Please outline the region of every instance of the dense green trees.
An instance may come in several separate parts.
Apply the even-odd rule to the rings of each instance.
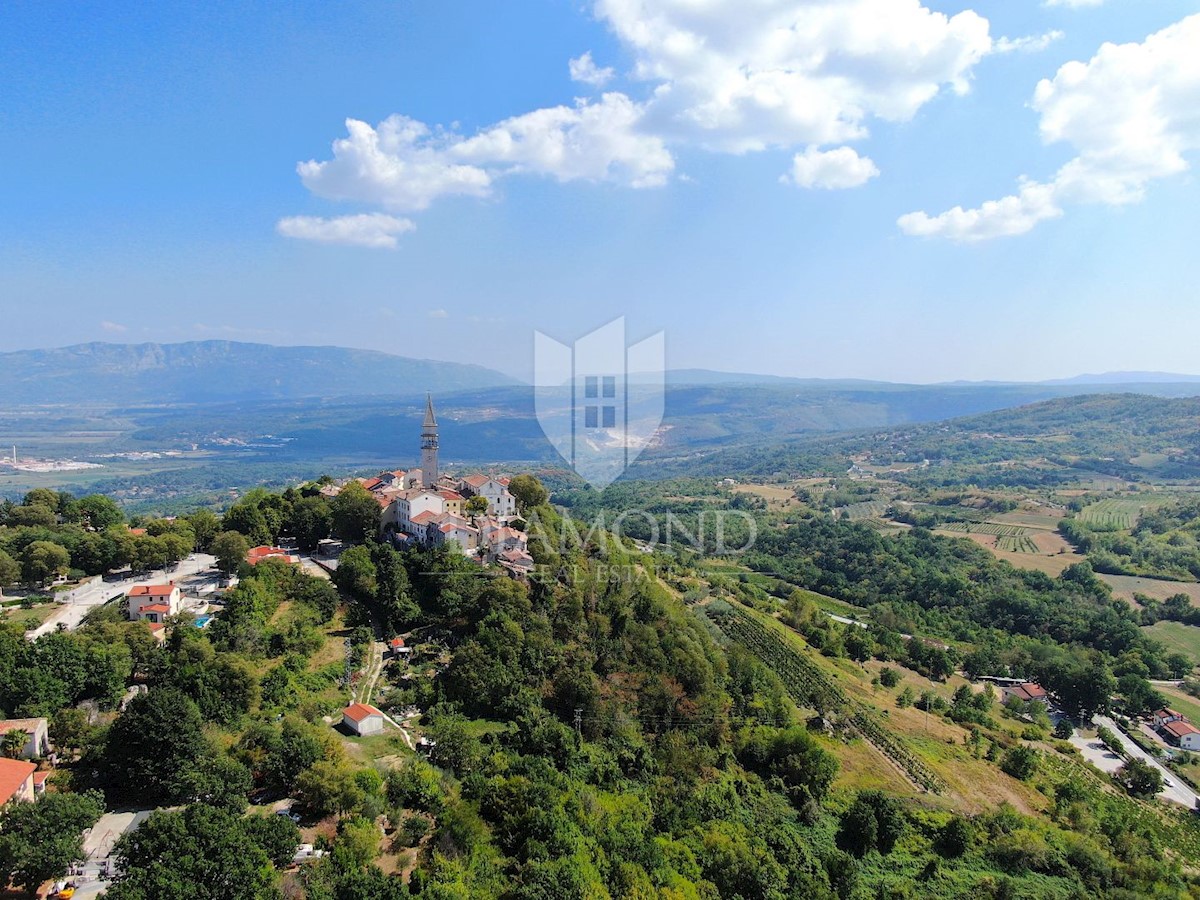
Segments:
[[[83,831],[93,825],[103,812],[103,798],[99,793],[90,792],[79,794],[47,793],[32,803],[11,802],[0,808],[0,880],[22,886],[32,894],[45,882],[65,875],[72,864],[83,858]]]
[[[241,566],[245,564],[247,552],[250,548],[249,542],[245,536],[237,531],[224,531],[214,536],[210,545],[210,552],[215,556],[219,570],[228,575],[236,573]]]
[[[15,560],[4,550],[0,549],[0,591],[3,586],[15,584],[21,575],[21,565]]]
[[[28,584],[45,585],[56,577],[67,573],[70,565],[70,553],[63,547],[55,542],[38,540],[31,543],[25,549],[21,562],[22,577]]]
[[[330,504],[333,532],[346,541],[361,541],[378,533],[380,526],[380,508],[375,498],[358,481],[351,481],[342,488]]]
[[[203,730],[204,720],[196,703],[181,691],[167,687],[160,687],[135,698],[117,718],[105,734],[101,758],[97,760],[106,790],[121,798],[136,798],[142,802],[178,802],[184,794],[183,781],[187,772],[197,766],[211,752]]]
[[[323,497],[317,495],[298,499],[292,506],[286,522],[288,533],[295,537],[298,546],[302,551],[310,553],[315,550],[319,542],[329,537],[332,532],[333,519],[329,504]]]
[[[1147,798],[1157,795],[1162,789],[1162,777],[1159,771],[1150,764],[1139,758],[1134,758],[1127,761],[1114,775],[1115,780],[1123,786],[1130,793],[1136,796]]]
[[[119,874],[105,895],[112,900],[157,900],[169,897],[178,900],[278,900],[277,878],[271,864],[272,856],[280,853],[280,836],[221,810],[203,805],[195,805],[176,812],[156,811],[134,831],[120,839],[116,848]]]

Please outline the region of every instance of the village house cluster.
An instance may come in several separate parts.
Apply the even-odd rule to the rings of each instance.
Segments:
[[[45,791],[46,781],[50,773],[48,769],[39,767],[38,761],[52,759],[52,750],[48,736],[48,720],[44,717],[20,719],[0,720],[0,740],[3,744],[4,755],[0,757],[0,807],[11,801],[31,801]]]
[[[1194,751],[1200,750],[1200,730],[1187,721],[1184,715],[1170,708],[1163,708],[1152,713],[1151,719],[1154,729],[1168,742],[1185,750]]]
[[[386,471],[374,477],[357,479],[376,499],[381,509],[380,531],[383,536],[397,546],[415,545],[437,547],[454,544],[466,555],[485,563],[498,565],[517,575],[525,575],[533,569],[526,534],[512,525],[517,519],[516,501],[509,489],[509,477],[478,474],[456,477],[440,473],[438,427],[431,396],[427,401],[421,436],[421,467],[417,469]],[[327,485],[321,493],[335,497],[343,485]]]

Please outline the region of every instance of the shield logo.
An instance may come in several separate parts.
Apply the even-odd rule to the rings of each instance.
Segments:
[[[617,479],[642,452],[656,442],[664,412],[665,336],[661,331],[629,347],[625,344],[625,319],[621,317],[577,339],[572,347],[535,331],[534,387],[535,410],[540,426],[555,449],[577,473],[599,491]]]

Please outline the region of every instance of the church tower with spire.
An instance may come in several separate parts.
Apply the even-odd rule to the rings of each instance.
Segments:
[[[432,401],[431,394],[427,394],[427,405],[421,433],[421,466],[422,486],[426,488],[433,488],[437,483],[439,475],[438,468],[438,428]]]

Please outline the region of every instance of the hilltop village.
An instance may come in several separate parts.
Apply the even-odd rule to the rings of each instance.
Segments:
[[[421,435],[421,468],[381,472],[375,477],[354,479],[375,497],[381,509],[379,534],[399,549],[413,545],[429,547],[457,546],[463,554],[486,564],[498,565],[517,575],[527,575],[534,564],[527,550],[527,534],[513,524],[522,524],[517,515],[516,501],[509,489],[509,477],[476,473],[458,477],[440,473],[438,426],[431,395],[427,400]],[[324,486],[319,493],[331,500],[338,495],[349,481]]]

